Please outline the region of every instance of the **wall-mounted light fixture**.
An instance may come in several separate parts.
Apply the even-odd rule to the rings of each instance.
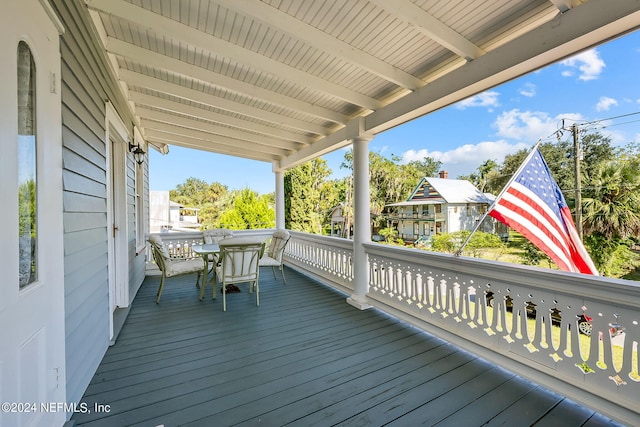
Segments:
[[[142,165],[144,161],[146,152],[141,148],[139,144],[135,144],[130,141],[129,144],[129,151],[133,154],[134,158],[134,159],[138,165]]]

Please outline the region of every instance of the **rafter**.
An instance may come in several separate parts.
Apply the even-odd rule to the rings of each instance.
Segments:
[[[157,136],[147,137],[149,143],[156,145],[159,144],[185,147],[209,152],[245,158],[258,161],[271,162],[279,160],[277,156],[258,154],[250,150],[246,150],[238,148],[219,146],[214,143],[203,144],[202,141],[193,140],[175,135],[167,134],[166,137],[159,137]]]
[[[293,142],[244,131],[212,123],[209,123],[191,118],[142,107],[138,107],[136,111],[141,118],[172,124],[194,129],[198,129],[210,133],[224,136],[260,145],[269,146],[295,151],[304,145]]]
[[[225,150],[236,149],[244,150],[247,153],[254,153],[257,155],[263,155],[274,156],[281,158],[291,153],[293,151],[266,146],[254,145],[250,148],[245,147],[246,141],[236,139],[210,133],[195,129],[187,128],[170,124],[150,121],[146,119],[144,122],[147,127],[147,136],[151,137],[168,138],[168,134],[174,135],[173,138],[188,138],[192,140],[199,140],[203,145],[210,144],[220,144]]]
[[[128,70],[122,69],[119,74],[120,78],[128,84],[149,89],[220,109],[258,119],[280,125],[284,125],[294,129],[319,135],[325,135],[331,132],[328,129],[321,126],[275,113],[270,112],[263,109],[250,106],[243,103],[226,99],[163,80]]]
[[[277,78],[281,76],[286,76],[286,80],[298,85],[303,88],[308,88],[363,108],[374,110],[381,107],[382,103],[375,99],[362,94],[348,88],[323,79],[274,60],[265,56],[208,34],[174,20],[164,17],[149,10],[132,4],[122,0],[87,0],[87,6],[132,22],[137,25],[142,25],[157,33],[171,34],[174,38],[214,54],[223,56],[241,64],[269,73]]]
[[[138,92],[130,91],[129,98],[139,106],[144,105],[192,116],[201,119],[226,125],[232,127],[285,140],[298,142],[300,145],[313,143],[314,139],[298,133],[288,131],[278,128],[255,123],[241,118],[219,113],[194,106]]]
[[[262,2],[250,2],[234,0],[216,0],[217,4],[259,21],[289,35],[292,38],[302,40],[307,44],[321,51],[355,65],[388,81],[410,90],[424,86],[425,82],[414,76],[397,68],[338,39],[281,11]]]
[[[223,75],[161,54],[108,36],[106,46],[107,52],[123,57],[140,64],[152,67],[199,81],[212,86],[221,88],[244,96],[248,96],[295,111],[301,112],[309,115],[338,123],[346,123],[350,118],[339,113],[265,89]]]
[[[456,32],[410,1],[408,0],[394,0],[392,3],[387,0],[368,0],[393,15],[414,26],[426,36],[460,56],[468,60],[477,58],[485,53],[483,50]]]

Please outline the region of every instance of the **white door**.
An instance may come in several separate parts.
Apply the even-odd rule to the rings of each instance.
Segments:
[[[61,117],[59,31],[63,29],[45,0],[2,1],[0,16],[0,136],[0,225],[0,382],[0,426],[43,426],[62,425],[66,419],[64,304]]]

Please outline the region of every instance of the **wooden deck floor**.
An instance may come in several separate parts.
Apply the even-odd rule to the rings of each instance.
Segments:
[[[82,400],[93,412],[74,415],[72,421],[81,426],[232,426],[277,426],[384,425],[403,426],[426,425],[474,426],[487,425],[586,426],[617,425],[605,417],[495,366],[439,339],[416,330],[375,310],[359,311],[347,304],[344,296],[288,269],[286,286],[266,268],[261,275],[260,308],[244,286],[241,293],[227,295],[227,313],[223,312],[221,298],[199,302],[194,276],[168,279],[160,305],[154,301],[160,277],[147,277],[132,306],[130,314],[115,345],[110,348]],[[109,412],[94,412],[94,404],[109,405]]]

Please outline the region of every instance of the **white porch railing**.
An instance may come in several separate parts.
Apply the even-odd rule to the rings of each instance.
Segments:
[[[364,245],[368,256],[369,303],[374,306],[422,329],[428,331],[532,380],[630,425],[640,425],[640,381],[637,349],[640,338],[640,286],[634,282],[609,279],[435,253],[373,243]],[[352,241],[293,232],[285,256],[286,263],[343,291],[352,290]],[[578,333],[577,316],[583,314],[591,318],[591,337]],[[625,327],[625,332],[613,337],[609,331],[618,326]]]
[[[353,266],[352,262],[353,246],[353,241],[341,238],[316,235],[298,232],[291,232],[292,236],[285,250],[285,258],[288,265],[297,267],[304,272],[322,281],[326,281],[343,292],[349,292],[353,290]]]

